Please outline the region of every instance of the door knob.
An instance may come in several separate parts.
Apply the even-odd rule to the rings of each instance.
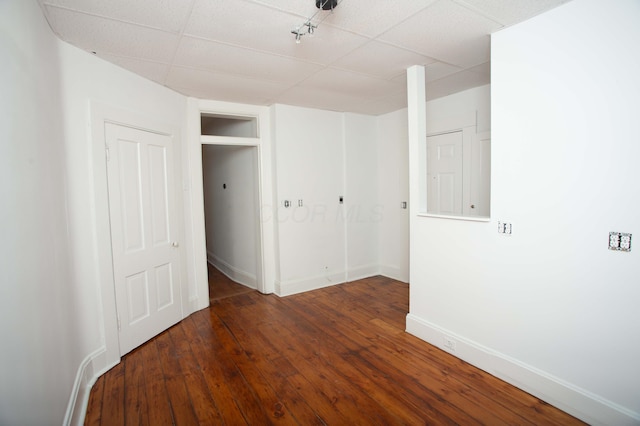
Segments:
[[[171,248],[172,247],[176,248],[179,247],[179,243],[177,241],[173,241],[171,244]]]

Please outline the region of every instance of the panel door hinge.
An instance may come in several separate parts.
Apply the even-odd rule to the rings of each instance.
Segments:
[[[110,150],[108,146],[106,146],[105,149],[106,161],[109,162],[110,160]]]

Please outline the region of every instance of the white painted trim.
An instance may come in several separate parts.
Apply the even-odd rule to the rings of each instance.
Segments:
[[[80,425],[84,420],[86,409],[86,402],[90,393],[90,387],[88,384],[94,376],[92,363],[93,354],[90,354],[82,361],[77,371],[63,422],[63,425]],[[78,404],[78,400],[83,403]]]
[[[257,289],[257,280],[255,275],[235,267],[217,256],[210,251],[207,251],[207,261],[230,279],[249,288]]]
[[[380,275],[399,281],[405,283],[409,283],[409,276],[407,271],[405,271],[401,268],[395,266],[387,265],[379,265]]]
[[[206,272],[207,256],[204,211],[202,157],[202,144],[256,146],[258,151],[258,200],[260,208],[257,230],[258,253],[257,258],[256,287],[258,291],[266,294],[274,292],[275,274],[275,262],[274,243],[275,239],[273,207],[271,203],[273,196],[271,160],[271,124],[269,107],[230,103],[189,98],[188,103],[188,157],[190,169],[190,193],[191,226],[189,238],[192,245],[193,258],[192,263],[193,273],[199,293],[208,294],[208,281]],[[258,117],[258,138],[235,138],[216,136],[200,136],[200,130],[200,113]]]
[[[283,282],[277,281],[275,284],[275,293],[279,296],[283,297],[304,292],[315,290],[344,283],[345,271],[339,271],[329,275],[322,275],[298,280],[294,280]]]
[[[444,219],[459,220],[465,221],[482,222],[490,222],[492,218],[488,217],[466,216],[442,215],[438,214],[422,213],[418,213],[417,217],[434,218]]]
[[[236,137],[224,136],[199,135],[202,144],[224,145],[233,146],[260,146],[260,138]]]
[[[72,425],[77,426],[82,426],[84,423],[85,416],[91,390],[97,379],[116,364],[105,364],[106,347],[102,347],[87,356],[81,363],[78,369],[63,422],[63,425],[68,426]]]
[[[89,132],[90,148],[93,165],[93,179],[92,204],[94,208],[94,224],[97,257],[98,277],[102,305],[103,335],[105,352],[102,365],[96,365],[95,369],[102,370],[108,366],[113,366],[120,362],[120,351],[115,294],[109,213],[107,171],[105,152],[106,145],[104,127],[106,122],[152,132],[171,135],[175,144],[180,148],[182,134],[179,128],[170,124],[157,121],[153,118],[126,109],[105,104],[89,99]],[[186,268],[181,269],[181,319],[195,311],[190,309],[192,305],[187,300],[188,288]],[[180,161],[181,149],[175,149],[176,161]],[[182,194],[177,194],[177,201],[184,203]],[[181,255],[181,262],[187,262],[184,251]],[[181,180],[181,174],[177,173],[175,178]],[[204,306],[208,306],[208,293],[206,299]],[[179,236],[185,237],[183,229]],[[184,218],[179,218],[181,225]],[[198,299],[198,304],[204,303]]]
[[[350,282],[378,275],[380,275],[380,268],[378,264],[370,264],[356,267],[349,268],[347,271],[346,281]]]
[[[283,281],[284,282],[276,281],[275,294],[282,297],[304,292],[310,291],[354,281],[379,275],[383,275],[406,283],[408,280],[399,279],[388,273],[382,273],[379,264],[370,264],[344,271],[339,271],[329,275],[321,275],[297,280]],[[386,272],[393,272],[393,268],[387,267]],[[395,271],[400,271],[396,267]],[[397,275],[403,275],[398,272]]]
[[[340,116],[341,128],[341,144],[342,166],[342,186],[341,191],[343,196],[345,197],[346,203],[341,203],[338,207],[340,216],[346,218],[351,199],[347,182],[347,155],[346,114],[342,113]],[[343,279],[344,283],[350,281],[349,258],[349,220],[343,220],[342,223],[343,227],[342,232],[344,256],[344,261],[343,266],[345,273]]]
[[[592,425],[638,425],[640,421],[640,413],[633,412],[601,397],[515,359],[460,336],[412,314],[408,314],[406,318],[406,331],[411,334],[527,392]],[[445,336],[449,339],[453,339],[456,344],[455,352],[443,345]]]
[[[190,303],[202,309],[209,306],[208,278],[206,260],[205,226],[203,192],[202,149],[200,142],[200,113],[197,99],[189,98],[187,102],[187,138],[184,149],[186,153],[186,168],[185,181],[188,188],[188,206],[185,205],[187,230],[186,240],[188,247],[189,274],[192,281],[195,294],[190,295]]]

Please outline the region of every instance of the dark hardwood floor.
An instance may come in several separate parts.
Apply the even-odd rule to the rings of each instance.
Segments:
[[[233,281],[216,268],[210,264],[208,264],[208,270],[209,292],[211,302],[228,297],[255,291],[248,287]]]
[[[196,425],[241,424],[256,425],[279,424],[308,425],[384,425],[407,424],[567,425],[582,424],[578,420],[532,396],[404,332],[408,301],[408,285],[383,277],[375,277],[284,298],[252,291],[212,301],[211,307],[198,312],[123,357],[122,362],[97,380],[91,392],[85,425]]]

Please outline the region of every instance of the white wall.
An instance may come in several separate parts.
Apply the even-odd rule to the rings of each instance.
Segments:
[[[383,217],[379,224],[379,246],[378,244],[380,273],[386,276],[405,282],[409,282],[409,209],[401,209],[401,203],[409,200],[409,189],[407,115],[407,109],[403,109],[377,117],[377,129],[376,134],[378,149],[377,167],[378,201],[382,209]]]
[[[457,343],[455,354],[593,424],[640,424],[640,324],[638,314],[640,264],[637,247],[630,254],[607,250],[608,231],[639,233],[638,200],[640,177],[637,167],[640,146],[637,142],[637,100],[640,95],[640,54],[636,44],[640,37],[640,3],[634,0],[607,3],[594,0],[575,0],[545,14],[495,34],[492,39],[492,222],[483,223],[411,217],[412,259],[422,259],[411,264],[411,302],[407,330],[443,348],[443,335],[452,336]],[[497,234],[496,221],[513,223],[512,236]],[[418,184],[412,175],[411,186]]]
[[[491,130],[491,111],[490,107],[491,95],[491,89],[490,85],[485,85],[426,102],[426,125],[428,134],[444,132],[445,131],[456,130],[468,125],[472,125],[476,126],[475,132],[478,133],[486,132]],[[426,88],[427,94],[429,91],[428,84]]]
[[[36,2],[0,1],[0,63],[0,197],[0,233],[2,240],[0,251],[0,364],[0,424],[63,424],[77,369],[87,352],[83,334],[82,301],[76,297],[77,282],[74,276],[69,228],[72,224],[68,215],[69,200],[65,171],[68,165],[65,155],[65,139],[59,82],[61,65],[58,55],[58,42],[49,29]]]
[[[15,352],[4,351],[3,356],[19,361],[1,383],[11,385],[1,390],[12,397],[1,399],[12,407],[2,411],[2,423],[42,423],[40,415],[48,421],[64,418],[73,423],[81,420],[89,389],[95,377],[117,361],[117,334],[115,330],[115,308],[105,298],[110,291],[109,266],[105,256],[110,251],[107,216],[106,180],[103,147],[95,141],[101,127],[95,121],[96,110],[102,115],[135,116],[151,122],[163,122],[177,129],[177,139],[189,140],[189,148],[178,149],[191,164],[185,168],[183,194],[187,213],[186,246],[192,249],[184,264],[189,271],[186,299],[190,302],[202,298],[198,262],[194,261],[198,242],[188,236],[199,228],[197,219],[202,209],[194,210],[193,177],[189,172],[195,170],[193,146],[200,150],[199,135],[191,135],[191,121],[197,121],[195,103],[181,96],[54,38],[39,9],[32,4],[14,1],[1,3],[11,37],[3,37],[3,57],[16,68],[3,67],[8,95],[3,97],[7,134],[2,146],[3,154],[3,190],[7,200],[17,199],[14,210],[3,209],[11,257],[5,256],[11,267],[3,268],[8,278],[20,282],[21,286],[3,287],[3,302],[11,300],[10,308],[2,310],[12,328],[2,328],[6,342],[15,342]],[[346,256],[346,213],[353,205],[368,213],[375,209],[376,183],[367,178],[375,175],[377,152],[373,149],[357,154],[361,148],[375,147],[372,117],[284,107],[278,108],[284,139],[281,161],[290,164],[278,176],[283,179],[279,189],[295,202],[301,198],[310,210],[304,220],[319,223],[320,227],[295,226],[300,216],[283,218],[282,246],[289,256],[279,264],[290,284],[312,277],[325,285],[345,281],[347,262],[357,274],[366,274],[377,263],[375,217],[356,215],[356,223],[348,229],[353,241]],[[272,199],[270,176],[271,152],[267,115],[260,112],[261,133],[260,156],[263,226],[271,226],[273,217],[264,217]],[[273,237],[268,228],[260,240],[265,255],[264,276],[267,281],[276,276]],[[202,101],[201,110],[226,111],[227,105]],[[345,172],[353,179],[352,200],[346,195]],[[297,260],[305,259],[304,270],[296,276]],[[346,205],[338,206],[338,195],[345,195]],[[20,404],[29,401],[29,412],[21,411]],[[34,268],[27,262],[40,262],[41,268]],[[302,240],[307,242],[302,253],[298,253]],[[28,316],[17,309],[29,306]],[[289,126],[300,118],[303,124]],[[257,109],[248,106],[241,111]]]
[[[210,263],[234,280],[252,288],[256,288],[257,249],[256,228],[258,211],[257,198],[257,163],[255,147],[246,147],[211,145],[203,145],[203,160],[205,220],[208,258]]]
[[[186,101],[185,97],[115,66],[63,42],[59,42],[59,53],[62,69],[60,82],[64,111],[64,123],[67,151],[67,173],[69,185],[69,215],[72,225],[69,232],[72,240],[73,257],[76,261],[75,276],[77,282],[82,283],[76,290],[76,297],[82,301],[83,334],[88,340],[87,344],[94,349],[105,344],[102,316],[102,285],[108,285],[109,275],[103,270],[111,265],[99,265],[105,251],[110,252],[110,237],[108,222],[99,219],[108,211],[106,184],[106,177],[101,168],[96,166],[96,159],[103,161],[102,146],[92,139],[90,124],[96,105],[173,126],[181,133],[184,128]],[[185,137],[180,133],[176,135],[178,144]],[[173,151],[175,156],[180,156],[180,148]],[[178,199],[182,200],[182,194],[178,193]],[[193,291],[190,287],[187,299]]]
[[[276,293],[283,295],[334,284],[345,281],[345,242],[344,205],[339,205],[339,197],[345,193],[344,177],[343,130],[343,117],[341,113],[281,105],[271,107],[274,135],[276,198],[274,202],[277,209],[277,229],[279,273],[276,283]],[[291,208],[285,208],[283,204],[286,199],[292,202]],[[298,208],[298,200],[302,200],[303,206]]]
[[[68,214],[70,222],[69,234],[75,267],[73,272],[77,285],[72,296],[80,301],[78,326],[84,343],[86,357],[80,373],[85,384],[91,384],[93,378],[119,361],[119,352],[112,272],[110,239],[106,169],[103,142],[103,119],[111,119],[133,125],[142,125],[151,129],[169,127],[174,128],[175,156],[180,160],[185,135],[187,98],[63,42],[59,42],[59,56],[62,69],[60,84],[63,102],[68,188]],[[184,268],[181,272],[183,314],[188,315],[198,303],[198,299],[204,299],[205,307],[208,303],[208,296],[197,292],[194,281],[187,278],[187,269],[185,236],[181,229],[179,240]],[[189,195],[189,188],[181,185],[184,191],[176,191],[176,201],[181,206],[183,198]],[[183,170],[177,170],[176,176],[180,179]],[[78,405],[84,408],[81,399]]]
[[[409,208],[401,209],[401,202],[409,200],[409,151],[407,121],[407,109],[404,109],[376,117],[376,136],[378,150],[377,167],[374,174],[377,178],[379,208],[383,213],[378,225],[379,239],[379,265],[381,274],[405,282],[409,282]],[[466,126],[476,126],[471,130],[474,134],[490,131],[491,124],[490,99],[490,86],[486,85],[426,102],[426,118],[427,134],[460,129]]]
[[[186,118],[186,97],[150,82],[56,39],[35,2],[5,1],[0,3],[2,24],[2,121],[2,193],[7,206],[2,209],[4,231],[2,304],[2,362],[12,368],[2,370],[0,423],[23,424],[75,423],[81,421],[90,385],[97,375],[112,364],[113,358],[106,355],[107,351],[118,353],[117,342],[109,348],[106,343],[115,336],[115,317],[110,318],[103,305],[104,286],[110,284],[104,268],[102,253],[110,252],[108,222],[98,220],[107,212],[106,173],[95,168],[97,158],[104,162],[103,146],[94,146],[91,129],[91,106],[97,105],[173,125],[180,141]]]
[[[378,231],[385,214],[378,198],[378,146],[376,130],[377,117],[280,105],[271,107],[274,135],[276,198],[278,267],[277,294],[285,295],[358,279],[379,274]],[[284,208],[284,200],[291,201],[292,207]],[[345,203],[338,203],[341,195]],[[302,208],[297,204],[302,199]]]
[[[344,119],[345,207],[343,220],[346,224],[347,281],[353,281],[362,278],[376,275],[380,272],[378,250],[379,240],[378,236],[380,224],[384,219],[384,210],[378,199],[378,182],[376,178],[378,171],[378,147],[376,129],[376,117],[356,114],[344,114]]]

